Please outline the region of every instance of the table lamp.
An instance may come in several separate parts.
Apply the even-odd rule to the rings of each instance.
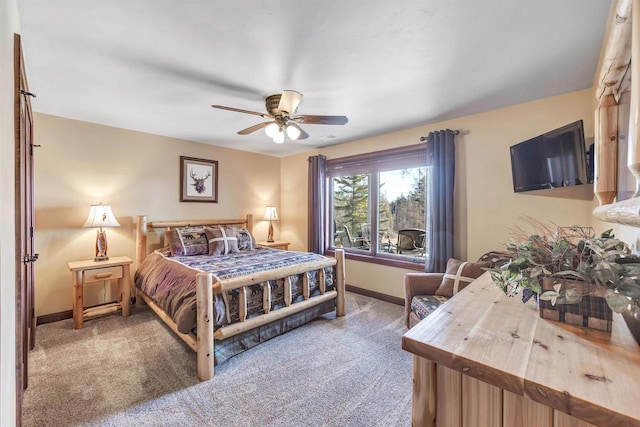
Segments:
[[[107,251],[107,243],[106,232],[103,231],[103,227],[116,227],[120,225],[113,214],[110,205],[99,204],[91,205],[89,215],[83,227],[100,227],[97,231],[96,246],[96,252],[95,261],[101,261],[108,260]]]
[[[273,230],[272,221],[280,219],[278,217],[277,211],[275,206],[267,206],[265,210],[264,220],[268,220],[269,222],[269,226],[267,242],[272,242],[274,241],[273,234],[274,234]]]

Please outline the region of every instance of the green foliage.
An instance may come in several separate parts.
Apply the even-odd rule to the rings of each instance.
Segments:
[[[338,188],[334,193],[334,201],[335,219],[336,223],[343,225],[347,225],[352,233],[356,233],[360,230],[361,224],[368,223],[368,211],[369,189],[368,174],[357,174],[335,178],[335,182]]]
[[[541,281],[543,277],[555,277],[579,279],[595,286],[607,288],[606,297],[607,302],[614,311],[621,312],[632,302],[637,304],[640,299],[640,258],[632,254],[627,244],[613,236],[612,230],[608,230],[598,237],[582,236],[576,239],[559,230],[551,235],[545,234],[532,234],[520,241],[511,243],[506,248],[512,257],[512,261],[500,267],[488,269],[495,284],[509,296],[514,296],[524,289],[529,289],[541,298],[558,304],[579,302],[582,297],[574,290],[561,291],[559,285],[555,290],[542,293]]]
[[[379,207],[378,211],[379,225],[379,230],[381,234],[385,234],[388,238],[388,233],[390,229],[393,229],[394,225],[393,221],[393,217],[391,213],[391,208],[389,203],[385,196],[379,191]]]

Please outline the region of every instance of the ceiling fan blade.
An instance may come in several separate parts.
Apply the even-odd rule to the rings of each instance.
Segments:
[[[331,116],[309,115],[302,115],[298,116],[293,119],[300,123],[309,124],[319,124],[340,125],[344,125],[348,122],[348,118],[345,116]]]
[[[296,128],[300,133],[300,134],[297,139],[298,140],[307,139],[309,136],[309,134],[304,131],[301,127],[294,122],[293,121],[289,121],[287,124],[287,126],[291,126]]]
[[[239,135],[246,135],[254,132],[265,127],[272,122],[265,122],[258,124],[245,129],[241,130],[237,132]]]
[[[231,111],[249,114],[256,115],[264,118],[268,118],[271,116],[265,115],[267,114],[252,111],[246,110],[230,107],[219,105],[212,105],[213,108],[221,109]]]
[[[302,99],[303,95],[297,91],[291,90],[284,90],[281,96],[278,108],[281,111],[288,113],[289,116],[294,116],[298,106]]]

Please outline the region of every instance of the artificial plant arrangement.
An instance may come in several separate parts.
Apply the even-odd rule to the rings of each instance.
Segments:
[[[621,313],[629,307],[635,318],[640,319],[640,257],[631,253],[629,246],[624,242],[615,238],[611,230],[606,231],[596,238],[592,227],[560,227],[548,225],[530,217],[522,217],[521,220],[533,227],[533,233],[528,233],[517,225],[511,229],[512,241],[506,245],[506,249],[512,257],[512,261],[499,267],[487,269],[490,273],[493,281],[507,296],[514,296],[522,291],[523,303],[533,297],[549,301],[553,304],[570,304],[579,303],[583,297],[598,290],[603,290],[607,304],[614,312]],[[579,280],[586,282],[586,293],[582,293],[574,288],[565,289],[558,283],[553,290],[543,291],[541,282],[544,277]]]

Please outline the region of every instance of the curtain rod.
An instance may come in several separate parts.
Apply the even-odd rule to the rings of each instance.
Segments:
[[[425,141],[429,138],[426,136],[421,136],[420,139],[420,141]],[[460,130],[454,130],[452,131],[454,135],[458,135],[460,134]]]

